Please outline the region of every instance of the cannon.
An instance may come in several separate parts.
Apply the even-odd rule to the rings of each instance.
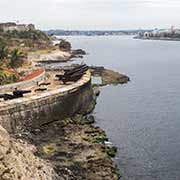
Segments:
[[[63,81],[64,84],[66,84],[66,82],[72,81],[76,82],[75,81],[79,80],[82,76],[84,74],[80,73],[82,74],[74,74],[70,76],[60,75],[56,75],[57,78],[58,76],[59,81]]]
[[[42,92],[47,90],[47,88],[39,88],[35,89],[35,92]]]
[[[84,66],[88,66],[85,64],[81,65],[78,65],[71,68],[64,69],[64,71],[65,73],[76,69],[80,69],[84,67]]]
[[[14,99],[15,98],[23,97],[24,94],[31,93],[31,90],[19,90],[15,89],[13,92]]]
[[[48,86],[52,84],[49,82],[43,82],[38,85],[40,86]]]
[[[79,66],[67,71],[66,69],[64,75],[71,75],[75,73],[80,71],[84,71],[88,70],[88,66],[86,64],[84,65]]]
[[[74,82],[80,79],[83,75],[89,68],[85,63],[84,65],[82,65],[75,67],[72,69],[66,69],[64,70],[64,74],[62,75],[56,75],[56,77],[60,80],[58,81],[63,81],[64,84],[66,84],[66,82],[70,81],[74,81]]]
[[[29,90],[17,90],[17,89],[13,91],[13,94],[4,94],[0,95],[0,98],[3,98],[6,102],[6,100],[10,100],[18,98],[23,97],[23,95],[32,92]]]
[[[2,94],[1,96],[0,94],[0,98],[2,98],[6,101],[7,100],[11,100],[15,98],[14,95],[8,94]]]

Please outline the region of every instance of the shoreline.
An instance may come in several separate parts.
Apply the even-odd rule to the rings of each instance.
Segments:
[[[85,111],[68,118],[47,124],[36,130],[32,132],[27,136],[24,137],[25,141],[27,141],[31,144],[35,145],[37,149],[37,156],[42,159],[48,160],[52,165],[59,178],[66,179],[66,178],[73,179],[88,179],[92,180],[99,179],[114,180],[118,180],[119,178],[118,170],[112,158],[115,157],[116,152],[116,148],[107,146],[104,141],[109,141],[104,131],[98,127],[94,126],[95,118],[89,114],[94,110],[96,103],[96,98],[94,95],[94,100],[92,101],[90,106]]]
[[[148,38],[140,37],[134,37],[133,39],[147,40],[152,40],[165,41],[180,41],[180,39],[179,38],[175,39],[177,38],[158,38],[152,37]]]
[[[77,112],[74,116],[64,119],[60,119],[46,124],[37,129],[32,130],[29,135],[22,135],[23,139],[29,143],[34,145],[37,149],[36,156],[41,159],[47,160],[52,166],[58,176],[63,179],[69,178],[72,179],[86,179],[93,180],[100,179],[113,180],[117,180],[120,178],[119,171],[113,159],[116,156],[117,150],[113,145],[109,145],[108,140],[105,131],[98,127],[94,124],[96,120],[91,114],[95,108],[96,104],[96,100],[101,91],[97,90],[98,85],[92,85],[93,89],[93,94],[94,98],[88,107],[81,112]],[[108,82],[99,86],[105,86],[108,84],[123,84],[128,82],[129,78],[126,76],[118,73],[119,77],[124,77],[124,81],[120,81],[117,77],[117,73],[109,70],[112,74],[111,78],[112,82]],[[107,71],[107,69],[101,68],[101,70]],[[97,66],[98,72],[101,72]],[[114,80],[114,73],[116,78]],[[101,76],[103,74],[98,74]]]

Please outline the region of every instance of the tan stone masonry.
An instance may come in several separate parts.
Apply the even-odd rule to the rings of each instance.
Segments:
[[[89,71],[87,71],[80,80],[70,85],[64,87],[60,87],[54,90],[27,97],[6,101],[0,103],[0,125],[1,125],[10,132],[14,132],[25,127],[28,128],[35,127],[37,128],[42,125],[52,121],[57,118],[63,118],[67,116],[71,116],[72,115],[83,108],[85,108],[92,99],[91,80],[91,75]]]

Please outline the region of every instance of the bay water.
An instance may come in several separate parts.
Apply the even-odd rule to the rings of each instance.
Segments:
[[[71,42],[74,48],[81,48],[86,50],[89,54],[82,60],[89,65],[99,65],[125,74],[129,76],[131,80],[128,84],[115,86],[111,85],[101,88],[101,94],[98,100],[94,113],[98,126],[105,130],[110,140],[118,149],[118,154],[115,160],[119,168],[122,180],[180,180],[180,42],[140,40],[135,39],[131,36],[125,36],[79,37],[67,37]]]

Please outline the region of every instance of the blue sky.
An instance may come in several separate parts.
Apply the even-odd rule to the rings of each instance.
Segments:
[[[148,28],[166,28],[175,25],[176,27],[180,27],[180,0],[0,0],[0,21],[4,22],[7,21],[18,21],[24,23],[29,23],[31,22],[36,24],[38,28],[45,29],[57,28],[62,29],[125,29]]]

